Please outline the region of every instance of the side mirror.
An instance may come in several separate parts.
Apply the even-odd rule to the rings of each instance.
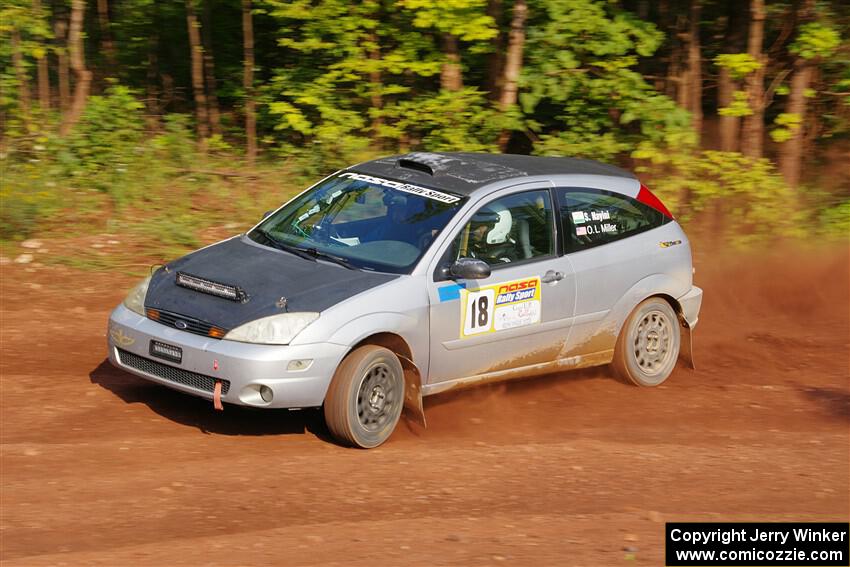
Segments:
[[[271,215],[274,211],[275,210],[268,210],[263,213],[262,219],[265,219]]]
[[[450,273],[452,277],[460,279],[487,279],[491,274],[491,268],[487,263],[481,260],[472,258],[459,258],[450,266]]]

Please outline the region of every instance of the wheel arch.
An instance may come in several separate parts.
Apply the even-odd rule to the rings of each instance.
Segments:
[[[665,300],[673,309],[676,314],[680,324],[684,328],[688,328],[689,326],[684,314],[683,308],[679,301],[672,296],[666,293],[657,293],[644,298],[641,302],[652,297],[658,297]]]
[[[687,288],[677,279],[667,274],[653,274],[642,279],[636,283],[624,293],[611,309],[609,316],[609,321],[613,318],[617,336],[621,332],[622,328],[629,316],[640,303],[652,297],[658,297],[664,299],[673,309],[680,321],[684,321],[682,307],[675,298],[687,293]]]
[[[693,369],[695,365],[693,351],[693,327],[688,321],[681,303],[671,294],[664,292],[656,292],[648,295],[636,301],[618,322],[618,328],[617,335],[622,334],[623,326],[628,318],[637,306],[648,299],[655,297],[662,299],[670,305],[677,317],[681,330],[682,338],[679,356],[682,359]]]
[[[393,352],[400,360],[404,373],[405,390],[404,401],[404,408],[409,416],[424,427],[426,425],[421,393],[422,379],[422,373],[413,360],[412,350],[409,344],[401,335],[391,332],[377,332],[363,338],[351,347],[346,355],[361,347],[368,345],[380,346]]]

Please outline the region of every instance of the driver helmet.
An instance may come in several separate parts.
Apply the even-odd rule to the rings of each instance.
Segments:
[[[502,244],[508,241],[510,232],[512,227],[512,216],[509,210],[502,206],[497,207],[490,207],[498,217],[498,220],[493,228],[487,233],[487,244]]]
[[[470,221],[470,232],[480,236],[480,237],[489,236],[489,234],[499,222],[500,218],[498,214],[488,207],[484,207],[475,213]],[[479,232],[482,226],[487,228],[483,233]],[[481,238],[482,241],[486,241],[486,238]]]

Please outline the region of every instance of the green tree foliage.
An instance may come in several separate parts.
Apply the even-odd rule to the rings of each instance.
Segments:
[[[83,24],[85,65],[94,75],[84,116],[67,137],[58,136],[62,54],[72,93],[78,76],[68,68],[67,27],[69,1],[9,0],[0,4],[0,166],[3,170],[0,238],[24,235],[44,212],[55,213],[67,199],[94,193],[119,209],[147,201],[147,185],[170,182],[195,170],[235,168],[245,139],[244,103],[251,90],[257,111],[258,167],[284,162],[293,176],[314,176],[380,154],[417,150],[496,151],[508,139],[508,151],[584,157],[628,165],[639,162],[684,220],[704,218],[722,202],[733,219],[723,225],[729,234],[767,235],[768,218],[785,208],[817,208],[807,220],[843,226],[846,194],[797,204],[767,161],[743,159],[739,154],[704,151],[694,144],[697,138],[677,85],[694,84],[681,73],[690,65],[686,46],[693,4],[598,0],[529,0],[520,7],[528,17],[512,28],[515,0],[252,0],[253,68],[245,83],[242,0],[194,0],[205,54],[204,93],[220,107],[220,133],[205,140],[203,154],[195,147],[196,113],[185,1],[115,0],[108,2],[108,28],[102,30],[96,3],[89,2]],[[765,121],[775,142],[783,142],[803,128],[809,146],[850,137],[850,8],[836,0],[816,1],[804,16],[788,1],[767,2],[763,63],[744,53],[750,15],[745,4],[722,0],[703,4],[699,23],[702,107],[707,123],[717,116],[753,116],[743,82],[757,72],[765,72]],[[503,111],[497,104],[508,44],[521,47],[518,103]],[[806,89],[806,119],[785,108],[794,66],[801,63],[817,71]],[[39,112],[36,69],[47,58],[52,112]],[[723,104],[716,103],[719,70],[729,70]],[[114,48],[108,57],[102,48],[105,32]],[[793,227],[783,220],[776,231]]]
[[[729,69],[731,76],[735,79],[742,79],[749,74],[761,68],[762,64],[754,59],[747,53],[723,53],[715,57],[714,61],[717,66]]]
[[[413,24],[416,28],[435,31],[450,34],[465,42],[473,42],[491,39],[497,35],[498,30],[492,17],[486,14],[486,0],[401,0],[400,4],[408,11],[413,14]]]
[[[310,153],[322,162],[342,165],[366,151],[374,138],[390,149],[422,145],[485,148],[493,137],[492,114],[482,93],[473,88],[452,94],[440,93],[436,86],[443,58],[437,42],[419,29],[426,28],[454,34],[466,42],[483,42],[494,35],[492,19],[483,14],[484,3],[475,1],[441,4],[410,0],[402,3],[370,1],[355,5],[339,0],[285,2],[268,0],[268,12],[280,25],[278,43],[289,56],[290,65],[276,67],[272,79],[264,91],[269,114],[274,120],[274,138],[285,153],[297,152],[307,144],[311,145]],[[303,58],[312,61],[310,66],[298,64]],[[459,113],[471,120],[459,120]]]
[[[34,9],[32,0],[4,0],[0,5],[0,114],[5,120],[0,119],[4,124],[0,125],[0,139],[4,135],[13,136],[26,134],[24,120],[29,110],[21,106],[27,102],[21,99],[22,88],[29,90],[31,86],[21,83],[19,72],[23,71],[28,78],[37,60],[47,56],[48,48],[46,41],[51,35],[47,9]],[[20,69],[16,69],[15,62],[16,57],[20,58]]]
[[[532,16],[528,31],[527,60],[522,76],[520,100],[528,127],[539,134],[539,142],[535,144],[535,152],[547,155],[576,155],[609,161],[634,149],[639,141],[648,141],[660,147],[693,142],[693,137],[688,128],[688,114],[674,105],[672,100],[654,90],[637,71],[638,58],[651,56],[663,39],[663,34],[651,23],[642,21],[603,2],[588,0],[553,0],[535,2],[530,5]]]
[[[783,181],[769,160],[750,158],[735,152],[705,151],[691,153],[677,152],[663,153],[638,151],[634,155],[642,161],[638,171],[655,172],[652,188],[683,222],[706,226],[716,240],[726,239],[741,245],[766,238],[797,237],[803,236],[802,227],[811,220],[803,210],[796,195]]]
[[[824,24],[819,22],[811,22],[801,26],[800,31],[796,39],[789,48],[789,51],[799,55],[805,59],[825,58],[831,56],[840,44],[841,40],[838,32],[830,26]]]

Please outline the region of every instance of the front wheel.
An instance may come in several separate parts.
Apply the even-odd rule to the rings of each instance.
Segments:
[[[374,345],[367,345],[350,352],[338,367],[325,398],[324,413],[326,423],[332,435],[342,443],[361,448],[374,448],[388,439],[399,421],[404,401],[404,380],[402,366],[397,356],[390,350]]]
[[[664,382],[674,370],[679,353],[681,335],[677,316],[668,302],[657,296],[645,300],[636,307],[625,322],[617,341],[612,365],[619,376],[639,386],[656,386]]]

